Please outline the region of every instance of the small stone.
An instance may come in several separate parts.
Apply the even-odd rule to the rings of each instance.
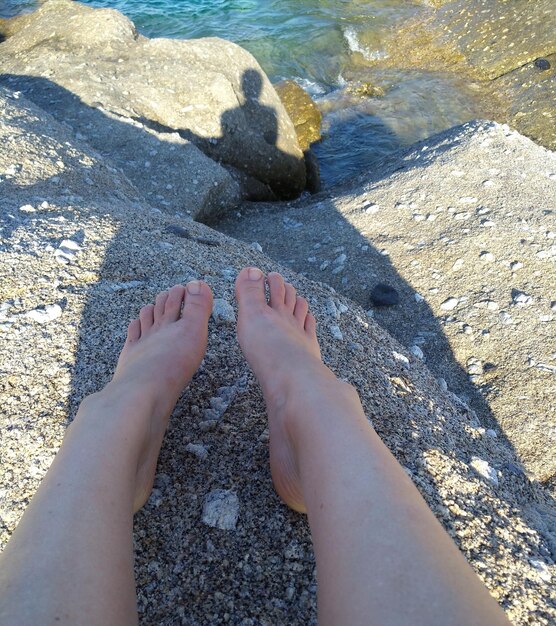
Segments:
[[[263,252],[263,249],[261,245],[257,242],[253,242],[250,244],[250,248],[261,253]]]
[[[194,455],[201,460],[205,460],[208,456],[208,452],[206,448],[201,444],[197,444],[189,443],[184,449]]]
[[[322,271],[326,270],[330,263],[328,260],[326,260],[322,262],[319,268]]]
[[[342,302],[339,302],[337,307],[340,314],[343,314],[349,311],[349,307]]]
[[[212,316],[217,324],[230,324],[235,323],[236,319],[235,314],[233,307],[227,300],[220,298],[216,298],[213,303]]]
[[[333,269],[331,273],[335,275],[336,274],[338,274],[344,271],[345,267],[344,265],[339,265]]]
[[[445,379],[443,378],[438,378],[437,381],[440,388],[443,392],[446,392],[448,389],[447,383]]]
[[[330,297],[326,299],[325,303],[325,307],[326,313],[330,316],[334,318],[339,318],[340,314],[333,299]]]
[[[347,259],[347,255],[345,253],[341,253],[334,261],[334,264],[337,265],[343,265]]]
[[[19,208],[19,211],[29,213],[36,212],[36,209],[31,205],[24,205]]]
[[[478,457],[472,457],[470,465],[480,476],[489,482],[495,485],[498,485],[498,478],[495,470],[490,465],[488,462]]]
[[[549,568],[546,563],[538,560],[529,560],[531,566],[536,569],[538,574],[541,579],[547,583],[551,581],[551,573]]]
[[[394,359],[408,366],[410,365],[410,362],[408,358],[404,355],[396,351],[392,351],[392,356],[393,354]]]
[[[459,270],[464,264],[464,260],[460,258],[453,263],[452,270]]]
[[[410,349],[410,352],[420,360],[424,360],[425,357],[423,352],[420,347],[416,345],[412,345]]]
[[[372,288],[370,295],[370,299],[373,305],[378,306],[391,306],[399,304],[400,298],[398,291],[390,285],[382,283],[379,283]]]
[[[542,71],[545,71],[550,69],[551,68],[551,64],[547,59],[543,58],[539,58],[535,60],[534,64],[536,68]]]
[[[510,268],[513,272],[514,271],[521,269],[523,267],[523,263],[522,263],[518,261],[513,261],[515,262],[510,263]]]
[[[480,255],[480,259],[483,261],[487,262],[491,262],[495,261],[495,257],[492,253],[487,251],[483,251]]]
[[[465,204],[473,204],[478,202],[478,197],[466,196],[465,197],[461,197],[459,200],[460,203]]]
[[[512,290],[512,300],[514,304],[520,306],[524,306],[528,305],[532,303],[532,297],[525,293],[518,290]]]
[[[235,530],[239,513],[239,501],[238,497],[233,491],[229,490],[218,489],[208,493],[205,499],[203,507],[202,520],[206,525],[223,530]]]
[[[337,340],[342,341],[343,339],[343,335],[339,326],[335,325],[329,325],[329,330],[332,336]]]
[[[423,302],[426,299],[422,295],[416,292],[415,294],[414,292],[414,298],[417,303]]]
[[[513,320],[510,314],[506,311],[501,311],[499,314],[499,318],[502,323],[505,324],[512,324]]]
[[[371,204],[365,208],[365,212],[368,214],[376,214],[379,210],[380,209],[379,205],[375,204]]]
[[[495,311],[498,310],[499,306],[495,301],[489,300],[488,300],[486,304],[486,308],[491,311]]]
[[[443,310],[447,311],[455,309],[459,303],[459,299],[454,297],[450,297],[443,302],[441,303],[440,308]]]
[[[551,310],[555,312],[556,312],[556,301],[552,301],[551,304]]]
[[[491,438],[496,438],[497,436],[497,434],[495,430],[491,429],[487,429],[485,432],[486,436],[487,436]]]
[[[45,324],[55,319],[56,319],[62,315],[62,311],[61,307],[57,304],[46,305],[44,308],[39,308],[29,311],[23,315],[41,324]]]

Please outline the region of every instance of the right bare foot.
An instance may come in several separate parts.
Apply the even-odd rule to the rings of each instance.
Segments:
[[[243,268],[236,281],[236,294],[239,305],[238,328],[238,339],[243,352],[263,389],[269,420],[270,446],[270,465],[274,485],[279,496],[293,509],[300,512],[307,512],[302,492],[295,445],[295,422],[300,416],[297,399],[323,386],[333,385],[340,382],[322,362],[316,334],[316,323],[305,299],[296,295],[295,288],[284,280],[280,274],[272,272],[267,277],[271,300],[266,301],[264,276],[260,268]]]

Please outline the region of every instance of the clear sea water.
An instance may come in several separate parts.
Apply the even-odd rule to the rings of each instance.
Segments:
[[[92,6],[116,8],[132,19],[142,34],[152,37],[196,38],[214,35],[231,40],[251,51],[272,80],[292,78],[311,93],[324,114],[323,141],[314,147],[320,161],[323,184],[330,185],[368,168],[398,147],[405,146],[441,130],[479,116],[479,108],[474,92],[465,83],[447,75],[384,69],[368,64],[385,56],[385,43],[399,23],[424,9],[406,0],[84,0]],[[35,0],[0,0],[0,15],[7,16],[34,9]],[[364,81],[383,87],[385,94],[380,97],[363,97],[351,95],[345,89]]]

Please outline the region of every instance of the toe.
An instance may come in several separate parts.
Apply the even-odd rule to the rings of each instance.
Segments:
[[[304,325],[309,308],[307,300],[303,297],[297,296],[295,305],[294,314],[295,318],[299,321],[302,326]]]
[[[285,304],[286,308],[289,312],[293,314],[296,304],[297,295],[294,287],[289,283],[285,283]]]
[[[196,280],[187,283],[186,288],[185,302],[182,314],[182,318],[192,312],[208,320],[212,310],[213,298],[211,289],[205,282]]]
[[[306,316],[304,326],[305,330],[312,338],[316,339],[316,320],[312,313],[308,312]]]
[[[179,319],[185,294],[185,287],[182,285],[175,285],[169,290],[164,309],[163,318],[164,322],[169,323],[177,321]]]
[[[154,304],[149,304],[141,308],[139,315],[140,324],[141,330],[141,334],[143,334],[149,330],[153,326],[154,322]]]
[[[266,305],[265,285],[263,272],[259,268],[253,267],[249,267],[243,269],[239,274],[235,282],[236,295],[240,308],[247,310],[255,308],[259,308]]]
[[[136,341],[140,338],[141,334],[141,323],[139,319],[135,319],[130,322],[128,327],[127,336],[127,342],[130,343]]]
[[[267,277],[267,281],[269,286],[270,296],[269,305],[275,309],[280,308],[284,306],[286,294],[286,286],[283,278],[278,272],[270,272]]]
[[[160,292],[156,298],[154,312],[154,319],[155,323],[161,321],[163,317],[166,302],[168,298],[168,291]]]

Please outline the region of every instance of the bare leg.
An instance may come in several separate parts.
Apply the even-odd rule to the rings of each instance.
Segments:
[[[180,394],[200,364],[206,348],[208,319],[212,304],[212,295],[207,284],[195,281],[186,286],[176,286],[158,296],[155,304],[143,308],[138,319],[131,322],[126,343],[121,353],[113,380],[100,392],[85,399],[67,432],[60,450],[0,559],[0,623],[13,626],[55,624],[120,626],[137,622],[132,546],[132,514],[144,504],[151,490],[159,451],[170,414]]]
[[[239,302],[238,337],[243,351],[262,386],[269,415],[271,472],[277,492],[288,505],[298,511],[306,511],[312,532],[318,571],[318,608],[320,625],[356,626],[365,624],[390,625],[482,625],[509,624],[504,615],[436,519],[414,486],[365,418],[357,393],[351,386],[338,380],[321,361],[314,320],[304,299],[296,296],[295,289],[275,273],[269,274],[270,302],[266,304],[263,273],[255,267],[242,270],[236,282],[236,291]]]

